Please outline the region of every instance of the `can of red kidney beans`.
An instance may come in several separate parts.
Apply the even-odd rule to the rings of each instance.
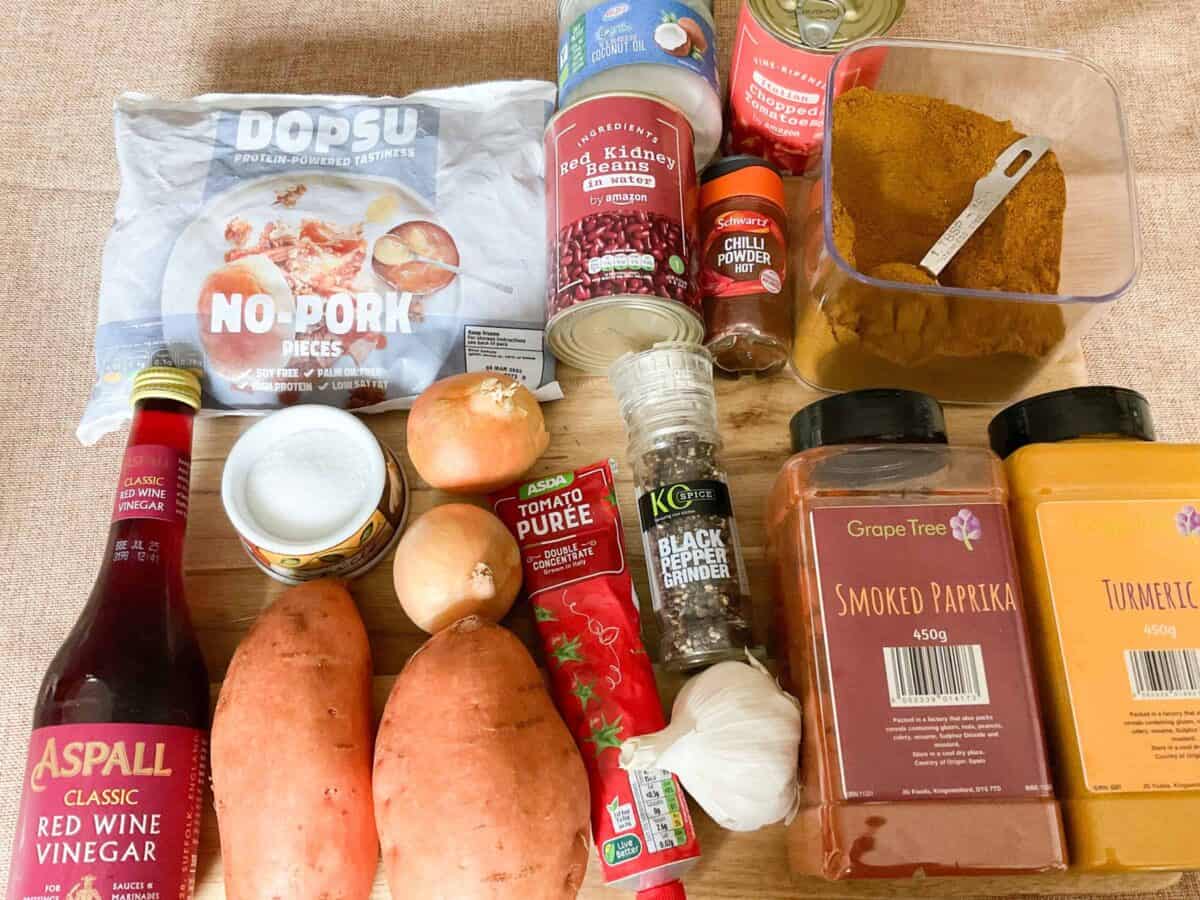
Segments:
[[[731,61],[729,105],[724,146],[726,154],[751,154],[763,157],[789,174],[802,175],[814,169],[821,158],[828,77],[836,54],[855,41],[884,35],[904,12],[905,0],[742,0]],[[885,47],[859,53],[863,65],[839,75],[836,93],[858,85],[874,86],[887,55]]]
[[[546,340],[559,360],[593,373],[604,372],[615,358],[666,340],[701,341],[704,332],[698,278],[698,191],[691,126],[680,109],[648,95],[614,92],[582,100],[552,117],[545,134],[548,259]]]

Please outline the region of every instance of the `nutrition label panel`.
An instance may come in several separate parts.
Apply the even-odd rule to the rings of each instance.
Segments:
[[[687,844],[687,835],[679,800],[679,790],[671,774],[661,769],[630,770],[629,777],[646,841],[648,850],[653,853]]]

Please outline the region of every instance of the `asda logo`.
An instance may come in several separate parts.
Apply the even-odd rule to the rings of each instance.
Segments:
[[[601,851],[605,863],[611,867],[635,859],[641,855],[643,847],[640,838],[635,834],[628,834],[607,840],[602,846]]]
[[[549,492],[564,488],[572,484],[575,476],[573,472],[565,472],[532,481],[521,486],[518,497],[522,500],[527,500]]]

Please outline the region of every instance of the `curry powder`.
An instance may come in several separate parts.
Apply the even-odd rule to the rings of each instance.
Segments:
[[[854,88],[835,100],[833,124],[833,232],[838,251],[856,270],[882,279],[934,284],[933,279],[914,267],[971,200],[976,181],[992,169],[999,154],[1023,136],[1013,125],[935,98]],[[1066,334],[1058,304],[999,301],[880,290],[851,281],[823,306],[837,341],[859,341],[876,355],[899,365],[916,365],[937,357],[979,357],[1006,353],[1035,358],[1047,355]],[[1052,151],[1039,161],[951,261],[939,278],[942,286],[1053,295],[1059,284],[1066,186],[1062,170]]]

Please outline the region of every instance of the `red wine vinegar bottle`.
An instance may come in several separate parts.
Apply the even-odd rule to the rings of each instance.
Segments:
[[[180,900],[192,897],[209,724],[208,677],[183,597],[182,556],[187,513],[193,417],[201,402],[197,377],[182,369],[155,367],[139,372],[133,383],[134,416],[118,484],[110,531],[101,570],[82,614],[47,670],[36,703],[8,890],[8,900],[102,900],[122,896]]]

